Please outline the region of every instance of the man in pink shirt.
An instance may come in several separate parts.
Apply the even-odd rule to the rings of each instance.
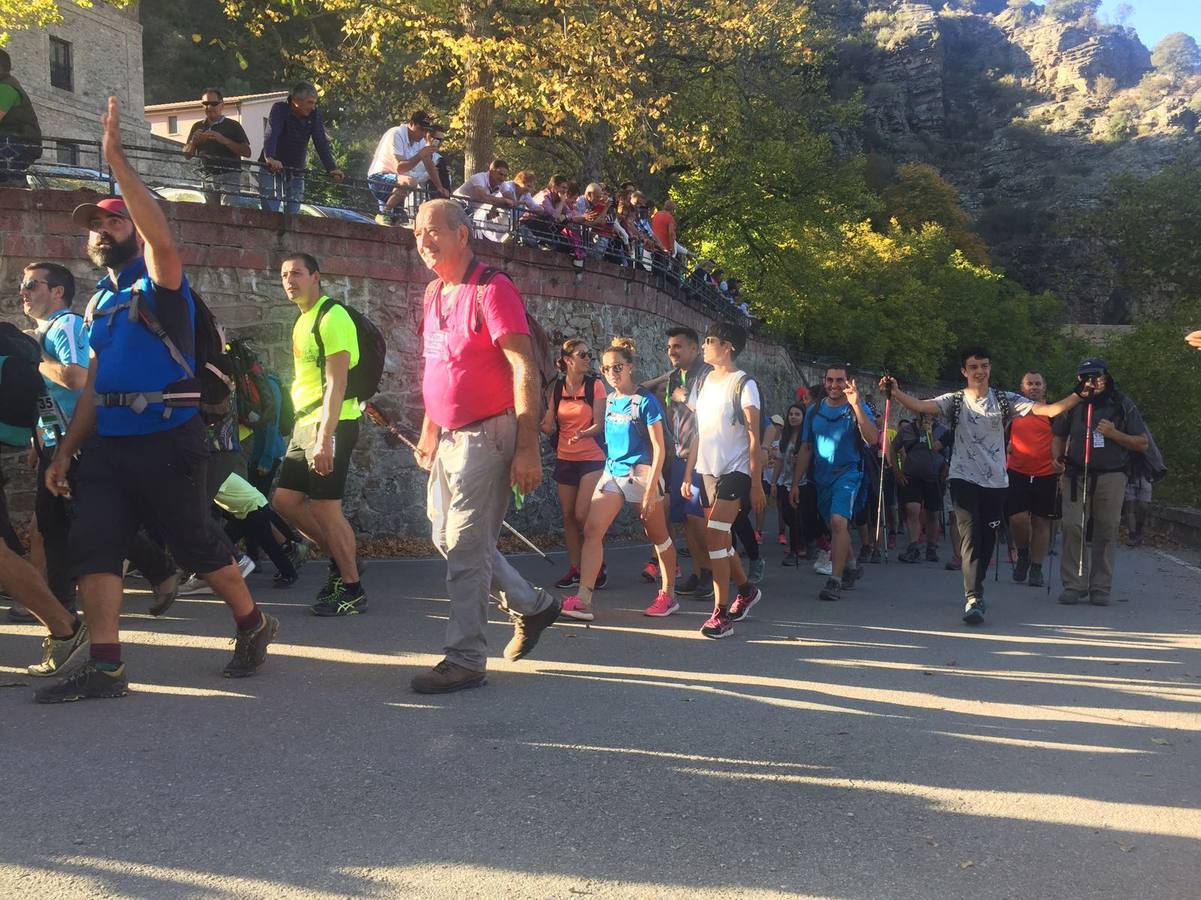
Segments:
[[[495,548],[512,486],[527,494],[537,487],[542,477],[537,414],[540,387],[522,298],[508,277],[498,273],[479,288],[484,265],[475,259],[469,244],[470,222],[459,203],[435,199],[420,206],[414,232],[421,259],[439,276],[426,293],[422,330],[424,421],[416,455],[417,463],[430,472],[428,497],[434,526],[433,541],[446,555],[448,595],[451,603],[444,660],[411,681],[414,692],[447,693],[485,683],[487,652],[485,633],[489,595],[495,594],[514,622],[514,635],[503,652],[507,660],[518,660],[532,651],[542,632],[559,616],[560,602],[551,594],[526,582]]]

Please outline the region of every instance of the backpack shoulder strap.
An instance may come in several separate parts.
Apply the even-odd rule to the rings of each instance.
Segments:
[[[340,305],[334,298],[325,297],[315,317],[312,332],[318,351],[317,364],[324,378],[324,374],[326,359],[325,351],[320,329],[323,319],[333,306]]]
[[[1001,411],[1003,428],[1008,427],[1015,417],[1013,409],[1008,397],[1007,392],[1000,390],[995,390],[994,393]]]
[[[964,395],[964,390],[959,390],[954,393],[952,397],[952,406],[949,425],[952,432],[955,432],[962,410]]]
[[[564,394],[565,386],[565,377],[557,377],[552,385],[552,400],[551,407],[555,412],[556,416]]]
[[[195,377],[195,372],[148,304],[142,303],[143,283],[140,279],[132,288],[129,309],[129,314],[131,319],[137,318],[162,343],[175,363],[186,373],[186,378],[191,379]]]
[[[473,312],[472,330],[477,333],[483,328],[483,314],[482,309],[485,289],[497,276],[506,275],[503,271],[494,267],[479,263],[478,275],[475,287],[475,300]]]
[[[751,377],[748,373],[744,372],[735,382],[731,396],[732,414],[731,423],[736,425],[739,424],[748,424],[741,400],[743,391],[748,382],[752,381]]]

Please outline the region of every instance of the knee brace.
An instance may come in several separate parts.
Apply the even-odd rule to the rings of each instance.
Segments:
[[[735,552],[732,548],[726,547],[728,548],[712,549],[708,550],[707,554],[710,560],[711,561],[725,558],[735,556]]]

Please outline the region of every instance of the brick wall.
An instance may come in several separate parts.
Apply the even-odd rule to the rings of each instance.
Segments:
[[[301,216],[290,217],[236,208],[209,208],[199,204],[163,204],[183,254],[189,279],[232,335],[252,338],[285,380],[291,376],[290,330],[297,312],[281,291],[278,275],[279,260],[290,251],[305,251],[319,258],[326,292],[369,314],[388,338],[388,356],[379,404],[412,433],[419,428],[422,412],[417,329],[424,289],[432,276],[416,254],[411,231]],[[658,374],[666,368],[664,329],[680,323],[703,332],[710,320],[683,304],[677,289],[663,286],[654,275],[591,262],[584,273],[577,273],[564,255],[482,242],[476,251],[489,263],[509,273],[550,335],[585,337],[594,347],[604,347],[613,335],[630,335],[637,341],[643,374]],[[69,221],[70,210],[91,196],[64,192],[0,190],[0,283],[12,299],[22,267],[35,258],[69,264],[80,282],[76,308],[83,308],[99,273],[84,256],[86,238]],[[423,478],[408,452],[390,445],[374,427],[365,425],[348,488],[348,510],[357,529],[374,535],[425,533]],[[782,412],[801,377],[782,346],[752,340],[743,363],[764,385],[770,411]],[[559,513],[553,490],[543,487],[511,521],[540,534],[557,530]],[[29,509],[30,478],[11,458],[8,463],[10,504],[14,510]],[[22,321],[14,298],[2,309],[5,318]]]

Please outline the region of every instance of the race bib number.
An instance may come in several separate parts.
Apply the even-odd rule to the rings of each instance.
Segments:
[[[1092,440],[1092,445],[1094,449],[1100,449],[1105,447],[1105,438],[1103,434],[1098,431],[1093,431]]]
[[[423,355],[426,359],[434,359],[448,362],[449,357],[448,348],[448,333],[444,331],[433,331],[426,334]]]

